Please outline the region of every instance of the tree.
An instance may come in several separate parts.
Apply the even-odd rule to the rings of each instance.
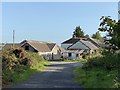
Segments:
[[[92,35],[92,38],[99,39],[101,38],[101,36],[98,30],[96,33]]]
[[[92,38],[97,39],[101,41],[105,41],[103,39],[103,36],[102,38],[99,31],[96,32],[96,33],[92,35]]]
[[[119,47],[120,49],[120,21],[116,22],[116,24],[113,29],[114,30],[113,33],[112,37],[111,42],[112,43]]]
[[[109,40],[106,40],[110,43],[109,44],[118,46],[120,49],[120,24],[119,20],[118,22],[114,20],[111,19],[110,16],[105,17],[107,16],[102,16],[101,20],[100,18],[101,21],[99,29],[98,27],[99,31],[105,32],[109,33],[106,35],[106,38]]]
[[[83,37],[88,38],[89,38],[91,37],[87,34]]]
[[[73,37],[79,38],[83,38],[84,37],[84,33],[80,27],[81,26],[77,26],[74,32],[73,33]]]

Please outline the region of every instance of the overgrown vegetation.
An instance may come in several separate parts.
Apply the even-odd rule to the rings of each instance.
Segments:
[[[83,64],[82,68],[77,68],[75,71],[76,80],[85,87],[88,88],[120,88],[120,21],[116,22],[118,21],[113,20],[108,16],[109,17],[102,16],[100,26],[98,29],[103,32],[107,32],[107,34],[104,38],[104,41],[107,46],[107,48],[102,51],[97,55],[94,55],[86,56],[87,62]]]
[[[120,86],[120,80],[118,71],[120,71],[120,70],[117,69],[120,69],[120,51],[116,51],[113,53],[108,52],[110,51],[104,50],[101,55],[95,55],[97,56],[91,55],[86,58],[88,59],[86,63],[85,62],[81,69],[80,67],[76,68],[75,73],[75,77],[78,82],[82,85],[87,88],[119,88]]]
[[[27,52],[21,49],[17,49],[13,50],[7,50],[2,52],[2,84],[5,85],[12,83],[15,83],[19,81],[19,82],[27,79],[28,78],[34,73],[42,70],[46,64],[47,64],[49,63],[37,54],[38,53]]]
[[[77,82],[81,83],[79,84],[86,88],[111,88],[116,87],[115,84],[114,80],[117,74],[115,73],[118,71],[113,70],[115,71],[108,71],[110,72],[97,68],[93,68],[89,70],[85,70],[80,68],[78,68],[75,70],[76,78]]]
[[[100,18],[101,22],[99,26],[101,26],[97,29],[99,29],[99,31],[103,32],[107,32],[107,35],[103,38],[105,39],[105,43],[109,44],[111,46],[115,46],[113,47],[117,46],[120,50],[120,21],[117,21],[110,18],[112,17],[108,16],[102,16],[101,20]]]
[[[99,31],[96,32],[96,33],[92,35],[92,38],[100,40],[102,42],[104,42],[104,40]]]

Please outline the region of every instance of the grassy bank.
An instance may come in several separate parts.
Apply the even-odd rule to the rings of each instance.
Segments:
[[[25,67],[25,68],[21,73],[15,72],[12,74],[13,79],[13,83],[15,83],[27,80],[30,76],[38,72],[42,71],[45,67],[47,64],[48,66],[48,62],[46,61],[41,61],[41,62],[37,64],[30,67]]]
[[[36,53],[28,52],[27,52],[23,50],[17,50],[18,52],[14,51],[16,50],[9,50],[7,51],[3,51],[2,58],[2,69],[3,67],[2,76],[3,86],[6,85],[19,82],[26,80],[32,75],[37,72],[39,72],[44,69],[45,65],[49,64],[47,63],[49,62],[45,60]],[[20,51],[22,52],[18,53]]]
[[[104,51],[100,54],[102,55],[97,56],[97,54],[95,58],[95,56],[92,57],[91,55],[90,57],[88,56],[89,59],[88,60],[86,63],[84,63],[82,67],[77,67],[74,71],[75,76],[75,80],[81,85],[86,88],[120,88],[120,82],[118,70],[120,69],[120,64],[119,66],[120,60],[120,52],[116,52],[112,53]]]
[[[107,71],[104,70],[99,68],[95,68],[88,70],[84,70],[80,68],[76,68],[76,70],[74,72],[76,76],[75,78],[79,84],[86,88],[115,88],[115,79],[117,75],[117,70]]]

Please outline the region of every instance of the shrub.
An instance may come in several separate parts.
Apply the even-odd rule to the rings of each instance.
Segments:
[[[103,53],[105,54],[95,57],[90,57],[87,61],[83,66],[83,68],[90,68],[94,67],[92,68],[96,67],[103,68],[107,70],[111,70],[115,68],[120,68],[120,64],[119,66],[120,60],[120,53]]]
[[[88,76],[89,74],[92,75],[93,75],[92,72],[94,72],[99,73],[97,72],[102,71],[103,73],[105,72],[106,74],[104,75],[112,75],[112,79],[110,79],[106,77],[106,78],[103,79],[107,81],[104,82],[109,83],[110,81],[114,82],[113,81],[115,82],[111,84],[114,85],[110,87],[119,88],[120,86],[120,50],[116,51],[108,52],[110,51],[104,50],[103,50],[101,54],[97,55],[88,55],[87,58],[87,62],[83,64],[82,68],[80,70],[87,74],[84,75],[87,75],[85,78],[88,77],[92,79],[94,78],[91,76],[90,77]],[[97,77],[102,78],[102,76],[103,75],[96,74]],[[87,78],[86,81],[83,80],[79,82],[85,81],[83,82],[86,83],[90,80],[87,81]],[[100,70],[98,71],[94,70],[96,69]],[[91,86],[90,83],[89,85]],[[101,77],[99,77],[100,75]]]
[[[19,79],[25,78],[22,76],[30,76],[27,74],[32,74],[30,73],[34,72],[40,68],[40,70],[42,66],[42,69],[45,64],[46,63],[42,63],[46,61],[37,54],[38,53],[27,52],[22,49],[15,49],[13,50],[7,50],[2,52],[2,75],[3,85],[6,84],[10,84],[8,83],[15,82],[17,79],[18,81],[20,76],[21,78]],[[34,69],[34,71],[31,70]]]

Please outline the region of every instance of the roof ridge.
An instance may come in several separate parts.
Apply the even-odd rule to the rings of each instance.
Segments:
[[[93,43],[88,40],[87,41],[83,40],[80,41],[86,46],[91,49],[92,48],[88,46],[90,45],[86,44],[87,43],[91,44],[91,46],[95,46],[93,47],[97,48],[97,46],[93,44]]]

